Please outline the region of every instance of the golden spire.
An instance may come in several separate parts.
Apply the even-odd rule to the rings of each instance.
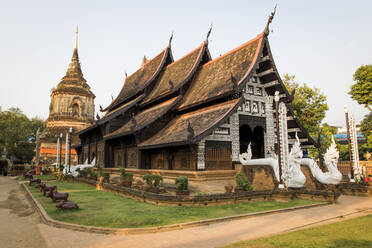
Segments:
[[[78,47],[78,26],[76,26],[76,33],[75,31],[76,35],[75,48],[76,50]]]

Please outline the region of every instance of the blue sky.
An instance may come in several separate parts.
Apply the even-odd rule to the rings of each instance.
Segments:
[[[166,47],[170,34],[174,31],[172,49],[175,60],[199,45],[203,41],[212,21],[213,27],[209,47],[213,58],[222,54],[253,38],[263,30],[269,15],[277,2],[277,12],[271,27],[273,31],[269,37],[271,47],[277,67],[281,75],[287,73],[295,75],[299,82],[320,88],[322,93],[327,96],[330,109],[324,121],[333,124],[344,126],[343,106],[347,104],[359,122],[368,111],[362,106],[351,100],[347,93],[352,83],[352,75],[361,64],[372,64],[372,34],[370,26],[372,22],[372,1],[191,1],[85,1],[81,0],[47,1],[0,1],[0,29],[2,33],[0,41],[0,106],[4,110],[10,107],[20,107],[29,117],[38,116],[44,118],[48,117],[50,98],[50,89],[56,86],[64,76],[73,51],[75,26],[79,24],[79,54],[84,75],[96,96],[95,104],[105,106],[111,102],[111,95],[116,96],[122,87],[126,71],[130,74],[139,67],[145,54],[150,59]]]

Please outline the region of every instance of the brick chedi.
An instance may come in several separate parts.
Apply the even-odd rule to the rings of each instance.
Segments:
[[[66,74],[56,88],[52,89],[49,111],[49,116],[46,125],[46,129],[41,136],[40,155],[40,162],[48,164],[56,162],[57,146],[57,139],[62,132],[64,137],[62,148],[62,163],[64,163],[65,143],[66,134],[71,126],[74,134],[94,123],[94,100],[95,96],[83,76],[79,60],[77,45],[77,36],[72,58],[67,70]],[[72,156],[71,159],[72,163],[77,163],[77,157],[74,148],[71,152]],[[77,135],[72,135],[72,145],[80,143]]]

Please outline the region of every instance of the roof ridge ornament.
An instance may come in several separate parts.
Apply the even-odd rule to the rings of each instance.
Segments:
[[[173,41],[174,32],[173,30],[169,39],[168,47],[171,47],[172,39]]]
[[[274,9],[273,13],[272,11],[268,19],[264,32],[265,35],[268,36],[270,32],[269,30],[269,26],[272,21],[274,17],[276,12],[277,4],[276,4],[274,8]]]
[[[75,42],[75,47],[73,48],[77,49],[78,47],[78,24],[76,27],[75,35],[76,33]]]
[[[205,42],[206,43],[208,43],[208,40],[212,30],[213,26],[213,22],[212,22],[209,30],[206,37]]]
[[[238,86],[238,84],[235,78],[232,73],[231,71],[230,74],[230,79],[233,85],[233,89],[235,92]]]
[[[191,125],[190,121],[188,121],[188,125],[187,130],[188,133],[187,138],[190,143],[192,143],[194,140],[195,136],[195,132]]]

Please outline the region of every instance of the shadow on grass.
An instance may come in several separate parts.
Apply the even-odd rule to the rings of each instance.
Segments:
[[[364,240],[346,239],[338,239],[334,241],[334,244],[331,244],[333,245],[328,247],[332,248],[372,248],[372,241]],[[372,234],[371,235],[372,237]]]

